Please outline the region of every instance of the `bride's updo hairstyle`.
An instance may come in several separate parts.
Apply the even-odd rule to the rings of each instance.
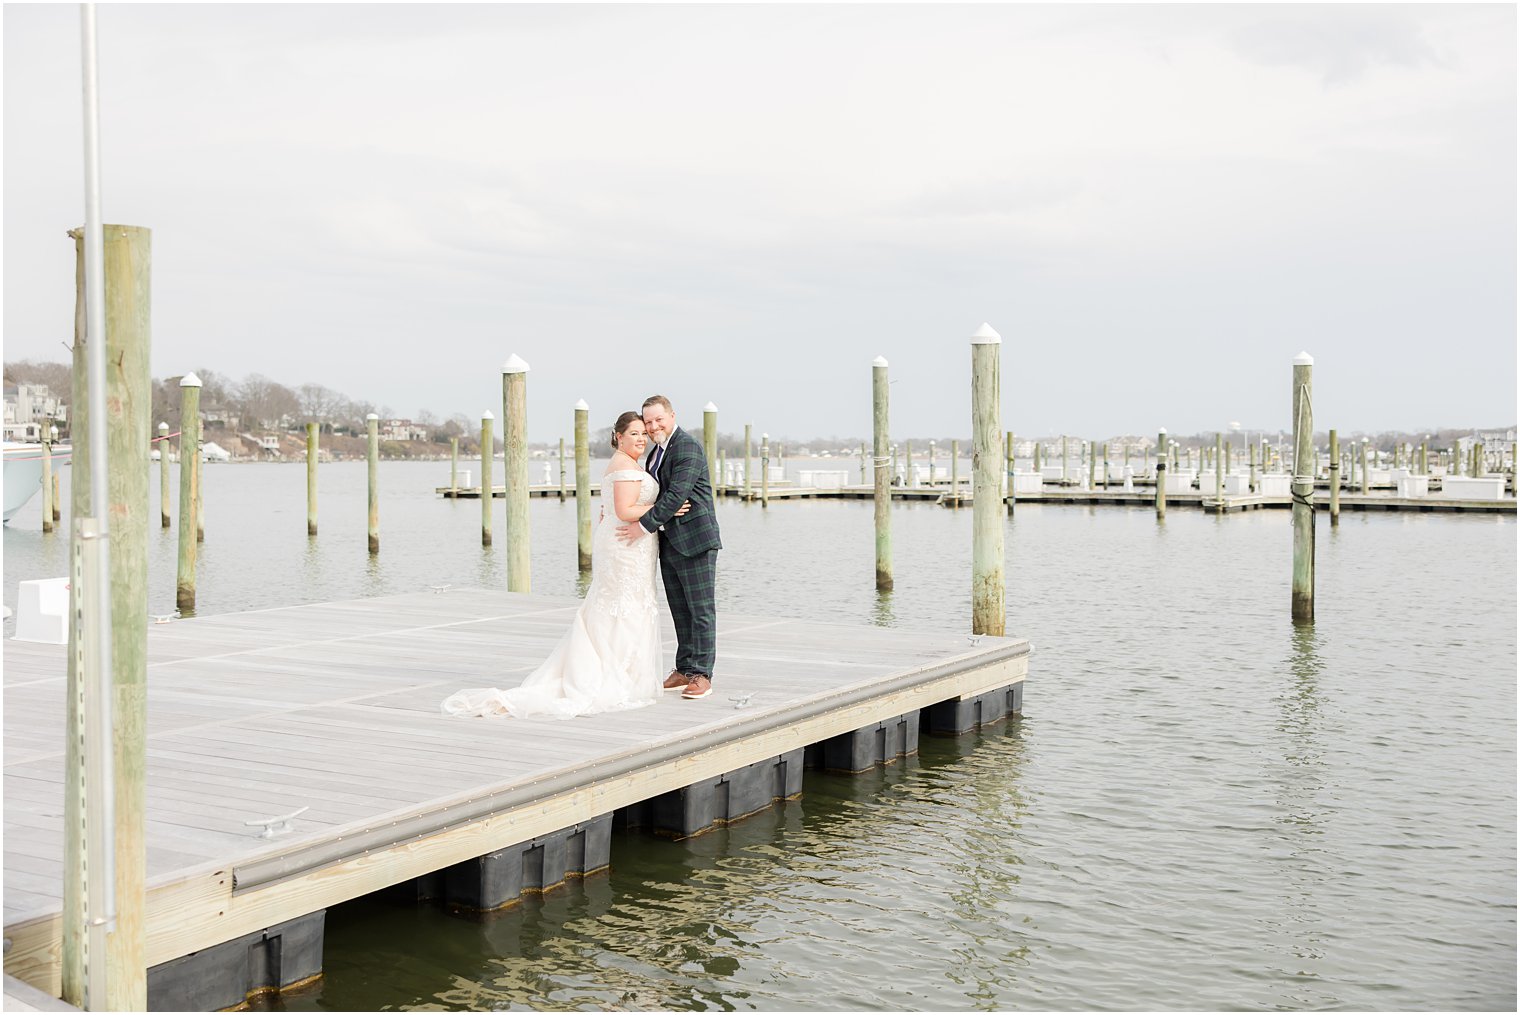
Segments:
[[[624,411],[617,419],[614,426],[614,431],[610,441],[612,447],[616,450],[618,445],[617,440],[618,436],[624,433],[633,421],[643,421],[640,413],[633,411]]]

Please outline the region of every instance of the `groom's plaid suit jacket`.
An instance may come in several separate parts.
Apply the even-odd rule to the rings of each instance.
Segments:
[[[657,477],[661,492],[653,507],[640,518],[640,523],[647,531],[656,532],[663,526],[662,541],[682,555],[689,557],[722,548],[705,454],[699,441],[677,426],[667,444]],[[677,517],[675,513],[688,500],[692,506],[687,514]],[[645,463],[646,470],[655,456],[652,450]]]

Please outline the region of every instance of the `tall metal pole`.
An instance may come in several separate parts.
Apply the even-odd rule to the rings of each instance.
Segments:
[[[526,436],[526,387],[529,365],[514,353],[503,366],[503,437],[505,453],[504,480],[506,487],[507,571],[509,592],[531,593],[531,575],[528,484],[528,452]]]
[[[973,483],[973,534],[972,633],[1002,636],[1005,630],[1004,534],[999,505],[1002,484],[998,472],[1004,458],[1000,422],[1000,335],[984,322],[970,337],[972,365]]]
[[[1291,485],[1294,541],[1293,546],[1292,619],[1298,623],[1314,620],[1314,571],[1315,541],[1313,500],[1314,488],[1312,385],[1312,356],[1302,351],[1293,361],[1292,412],[1294,440],[1294,471]]]
[[[876,586],[878,590],[892,590],[893,584],[890,521],[890,471],[891,457],[888,432],[889,412],[888,361],[879,355],[873,362],[873,434],[874,518],[876,553]]]
[[[592,567],[592,533],[590,501],[589,406],[583,399],[577,402],[574,408],[574,442],[577,526],[577,548],[578,570],[584,572]],[[604,491],[604,495],[610,495],[610,491]]]

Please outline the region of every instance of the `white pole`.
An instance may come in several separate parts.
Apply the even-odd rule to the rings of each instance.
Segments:
[[[90,516],[96,536],[82,547],[83,555],[95,557],[96,590],[94,652],[85,651],[85,658],[98,664],[85,672],[86,694],[96,713],[86,747],[87,870],[86,915],[88,926],[87,996],[90,1009],[107,1008],[107,934],[113,931],[116,917],[114,837],[113,684],[111,598],[108,503],[108,446],[107,442],[104,253],[100,179],[98,69],[94,4],[82,4],[82,43],[85,177],[85,269],[88,403],[90,458]]]

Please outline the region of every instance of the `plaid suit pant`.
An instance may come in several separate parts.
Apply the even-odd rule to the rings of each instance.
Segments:
[[[659,552],[662,577],[678,640],[675,668],[684,673],[699,674],[712,678],[716,652],[716,611],[715,607],[716,549],[689,556],[682,555],[661,538]]]

